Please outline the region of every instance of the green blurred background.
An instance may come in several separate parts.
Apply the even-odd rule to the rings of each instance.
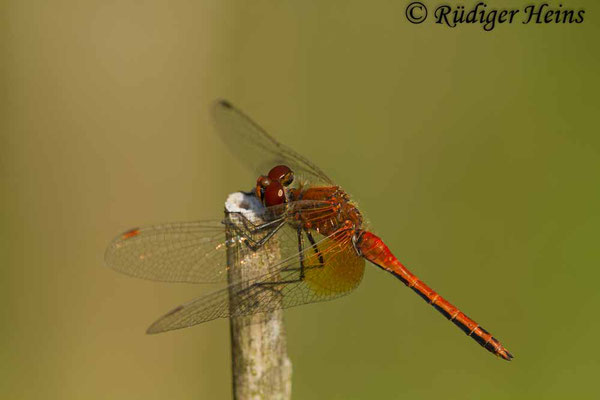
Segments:
[[[0,397],[8,399],[226,399],[231,397],[228,320],[155,336],[145,336],[144,329],[163,312],[206,291],[209,287],[148,282],[125,277],[103,266],[103,253],[111,237],[132,226],[220,217],[227,193],[250,187],[256,178],[232,157],[214,132],[207,109],[214,98],[227,97],[284,142],[316,162],[357,200],[375,230],[417,275],[496,335],[516,357],[511,363],[494,358],[390,276],[372,266],[357,292],[340,300],[296,308],[286,313],[294,399],[584,399],[597,397],[600,279],[599,212],[600,135],[598,131],[600,51],[599,5],[592,1],[564,1],[565,6],[587,10],[583,25],[504,25],[486,33],[477,25],[450,29],[430,22],[412,26],[403,16],[407,1],[52,1],[19,1],[0,2],[0,79],[1,254]],[[525,1],[489,2],[496,7],[524,7]]]

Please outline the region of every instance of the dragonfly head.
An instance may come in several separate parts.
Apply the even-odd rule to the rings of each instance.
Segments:
[[[284,186],[289,186],[292,182],[294,178],[294,175],[290,168],[284,165],[278,165],[270,170],[267,176],[260,176],[257,180],[255,192],[256,195],[266,207],[278,205],[285,203],[287,201]]]

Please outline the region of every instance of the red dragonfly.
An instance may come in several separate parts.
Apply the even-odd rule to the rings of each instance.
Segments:
[[[333,299],[348,293],[357,287],[363,276],[365,259],[396,277],[488,351],[508,361],[514,357],[490,333],[429,287],[401,264],[381,239],[366,229],[361,213],[348,195],[319,168],[302,156],[278,142],[250,118],[226,101],[218,101],[212,109],[218,132],[237,156],[267,175],[260,175],[254,188],[245,196],[258,204],[253,210],[232,212],[223,220],[167,224],[133,229],[115,238],[107,250],[105,259],[108,265],[118,271],[137,277],[161,281],[202,283],[228,281],[227,287],[196,299],[167,313],[148,328],[148,333],[157,333],[190,326],[218,318],[261,313],[308,303]],[[250,278],[228,279],[227,249],[234,244],[238,245],[239,259],[249,259],[267,248],[267,243],[276,243],[280,254],[273,262],[264,264]],[[238,268],[255,268],[252,263],[242,264]]]

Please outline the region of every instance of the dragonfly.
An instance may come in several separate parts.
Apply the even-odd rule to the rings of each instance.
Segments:
[[[109,267],[131,276],[158,281],[198,283],[226,282],[226,286],[173,309],[151,325],[146,332],[153,334],[187,327],[215,319],[271,312],[278,309],[337,298],[352,292],[362,281],[366,260],[393,275],[485,349],[508,362],[514,357],[494,336],[419,279],[401,263],[382,240],[368,229],[362,213],[347,193],[311,161],[275,139],[249,117],[226,100],[218,100],[211,109],[218,133],[233,153],[257,173],[258,178],[251,191],[242,195],[255,205],[251,208],[229,212],[225,219],[165,224],[132,229],[116,237],[106,250],[105,261]],[[254,257],[273,250],[275,242],[278,255],[263,263],[252,263]],[[228,261],[227,252],[235,245],[242,263],[234,266]],[[231,268],[246,268],[248,273],[232,279]]]

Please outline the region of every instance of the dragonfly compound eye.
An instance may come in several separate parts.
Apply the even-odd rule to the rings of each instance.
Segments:
[[[262,201],[260,202],[264,202],[264,195],[266,188],[270,185],[272,181],[267,177],[263,176],[260,176],[257,180],[255,191],[255,195]]]
[[[285,192],[282,185],[279,181],[271,181],[269,185],[264,189],[262,200],[264,205],[268,207],[271,206],[282,204],[286,201]]]
[[[294,178],[294,174],[292,170],[288,167],[284,165],[277,165],[269,171],[268,176],[272,180],[281,182],[282,186],[287,186],[292,183]]]

